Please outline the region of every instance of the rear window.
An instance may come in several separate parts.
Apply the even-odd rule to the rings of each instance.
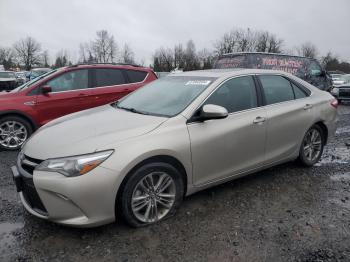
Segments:
[[[147,72],[141,71],[130,70],[126,70],[130,83],[132,83],[143,82],[147,75]]]
[[[98,87],[109,86],[125,84],[126,83],[122,70],[118,69],[95,69],[95,79],[93,87]]]
[[[265,96],[267,106],[268,105],[278,103],[286,101],[294,100],[294,93],[290,82],[286,79],[284,77],[272,75],[260,75],[259,78],[261,82]]]

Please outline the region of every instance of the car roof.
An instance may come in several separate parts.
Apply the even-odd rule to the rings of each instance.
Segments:
[[[175,76],[183,76],[204,77],[213,77],[217,78],[226,77],[236,76],[244,74],[282,74],[287,76],[291,76],[290,74],[283,71],[276,70],[258,69],[244,69],[237,68],[233,69],[213,69],[207,70],[189,71],[177,73],[172,73],[168,75],[168,77]]]
[[[139,66],[137,65],[127,64],[119,63],[121,64],[115,63],[96,63],[86,64],[82,63],[84,64],[77,64],[65,67],[64,68],[105,68],[110,68],[129,69],[145,71],[152,71],[152,69],[148,67]]]
[[[226,53],[219,56],[221,58],[222,58],[226,56],[238,55],[253,54],[253,55],[256,54],[269,55],[274,56],[291,57],[302,58],[311,60],[315,60],[317,61],[316,59],[308,57],[295,55],[291,55],[282,53],[264,52],[233,52],[231,53]]]

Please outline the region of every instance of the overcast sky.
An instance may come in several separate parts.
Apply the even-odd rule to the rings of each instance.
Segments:
[[[217,0],[213,1],[197,0],[178,0],[174,1],[156,0],[60,0],[56,1],[40,0],[0,0],[0,47],[11,46],[16,41],[25,36],[31,36],[41,43],[43,49],[49,50],[50,57],[54,57],[59,50],[63,49],[67,50],[73,60],[78,59],[78,50],[79,44],[93,39],[97,30],[105,29],[114,36],[120,47],[126,42],[132,47],[138,61],[144,60],[148,65],[155,49],[161,46],[172,46],[180,42],[184,43],[191,39],[195,42],[197,50],[204,48],[212,49],[216,39],[234,27],[247,28],[270,31],[285,40],[284,48],[289,49],[309,40],[317,46],[322,56],[329,50],[337,54],[340,59],[350,61],[350,0]]]

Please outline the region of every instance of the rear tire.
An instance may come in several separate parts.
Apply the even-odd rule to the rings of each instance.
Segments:
[[[6,116],[0,119],[0,150],[16,150],[20,149],[23,143],[29,138],[33,131],[31,124],[26,120],[20,117],[16,116]]]
[[[122,190],[119,201],[121,208],[122,215],[126,223],[133,227],[141,227],[156,223],[165,219],[173,215],[182,201],[184,193],[184,187],[180,172],[170,164],[161,162],[147,163],[132,173]]]
[[[302,143],[300,147],[299,156],[299,160],[302,165],[308,167],[310,167],[317,163],[320,159],[322,155],[325,143],[325,137],[323,131],[321,127],[317,125],[314,125],[308,130],[304,136]]]

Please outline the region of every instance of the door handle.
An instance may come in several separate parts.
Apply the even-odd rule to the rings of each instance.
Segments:
[[[262,123],[266,121],[267,120],[263,117],[257,116],[259,117],[256,117],[253,121],[254,124],[258,124]]]
[[[311,109],[313,106],[312,104],[307,104],[302,108],[305,110]]]

